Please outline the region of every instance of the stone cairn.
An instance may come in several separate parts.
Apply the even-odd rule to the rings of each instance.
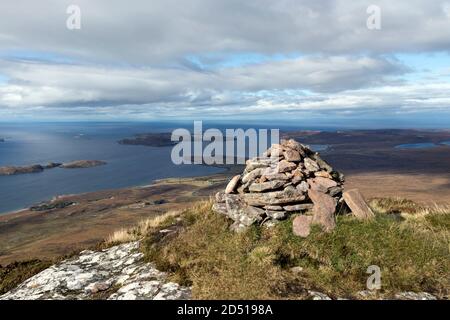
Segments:
[[[292,214],[298,214],[293,222],[293,230],[295,234],[304,237],[309,236],[311,224],[318,224],[324,231],[329,232],[335,228],[335,216],[337,209],[344,203],[343,190],[344,176],[335,170],[315,152],[306,146],[292,140],[282,140],[280,144],[274,144],[260,157],[247,160],[244,172],[233,177],[228,184],[225,190],[216,194],[213,210],[230,218],[234,221],[230,228],[237,232],[241,231],[254,224],[273,226],[277,221],[285,219]],[[362,199],[363,204],[357,202],[359,211],[368,218],[373,214]],[[359,192],[352,190],[359,196]]]

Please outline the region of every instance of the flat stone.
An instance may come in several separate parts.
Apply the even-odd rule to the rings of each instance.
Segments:
[[[343,191],[343,188],[339,186],[335,186],[337,187],[333,187],[328,190],[328,194],[333,197],[337,195]]]
[[[282,220],[282,219],[286,218],[286,212],[284,211],[278,211],[270,210],[266,210],[266,215],[272,219],[278,220]]]
[[[307,179],[307,181],[309,185],[312,190],[316,190],[320,192],[325,193],[331,188],[337,186],[337,182],[333,180],[326,178],[320,177],[316,177],[312,179]]]
[[[244,215],[246,214],[245,209],[247,208],[247,204],[243,201],[243,199],[240,195],[228,194],[226,196],[226,215],[228,216],[235,221],[238,221],[240,216]]]
[[[301,159],[301,157],[298,151],[292,149],[288,149],[283,152],[284,158],[286,161],[293,162],[299,162]]]
[[[332,178],[331,174],[326,171],[318,171],[313,174],[317,177],[321,177],[325,178],[332,179]]]
[[[281,146],[287,149],[292,149],[297,151],[298,152],[302,153],[306,148],[305,146],[293,139],[282,139],[281,142]]]
[[[284,173],[273,172],[276,170],[266,170],[263,174],[262,178],[263,177],[264,177],[268,180],[289,180],[289,177]]]
[[[353,215],[357,218],[361,220],[366,220],[373,219],[375,215],[367,204],[359,190],[355,189],[351,189],[343,193],[343,198],[345,202],[351,210]]]
[[[274,180],[274,181],[265,182],[261,183],[254,183],[250,185],[249,190],[251,192],[262,192],[270,190],[275,190],[280,188],[285,185],[285,181],[278,181]]]
[[[262,175],[263,169],[261,168],[257,168],[251,171],[250,171],[242,177],[242,183],[252,182],[253,181]]]
[[[246,193],[242,195],[245,201],[250,205],[258,206],[273,205],[277,205],[297,203],[302,201],[306,198],[303,194],[298,192],[294,187],[290,186],[281,191],[275,191],[263,193]]]
[[[306,170],[310,172],[315,172],[320,170],[319,165],[313,160],[309,158],[305,158],[304,161],[304,165]]]
[[[264,209],[268,210],[277,211],[283,211],[283,207],[282,206],[274,205],[267,205],[269,206],[264,206]]]
[[[272,144],[272,146],[262,155],[273,158],[277,158],[283,155],[284,147],[279,144]]]
[[[284,160],[282,160],[278,163],[277,170],[280,173],[291,171],[294,170],[297,166],[295,163]]]
[[[315,153],[312,157],[316,162],[319,166],[321,170],[322,169],[328,172],[329,173],[333,172],[333,168],[324,160],[320,157],[318,153]]]
[[[288,212],[292,212],[301,211],[310,210],[313,208],[313,204],[307,203],[303,204],[299,204],[284,206],[283,209]]]
[[[245,226],[249,226],[253,224],[258,221],[262,221],[262,216],[266,213],[264,212],[266,211],[261,208],[256,207],[252,206],[247,206],[245,209],[245,215],[240,216],[239,218],[239,222]]]
[[[246,161],[246,168],[247,172],[253,171],[254,169],[261,168],[265,168],[270,166],[272,162],[272,160],[270,159],[263,159],[265,160],[259,159],[250,159]]]
[[[233,193],[236,189],[241,177],[240,175],[235,175],[230,181],[227,185],[225,191],[226,195],[227,194]]]
[[[239,194],[241,194],[249,191],[248,190],[248,189],[252,182],[253,181],[249,181],[245,183],[239,187],[238,188],[237,190]]]
[[[305,181],[300,182],[296,187],[296,188],[299,192],[304,193],[306,193],[308,191],[309,187],[308,183],[306,181]]]
[[[300,171],[302,170],[298,168],[292,171],[292,183],[296,184],[300,182],[304,179],[304,174]]]
[[[313,218],[312,222],[321,226],[324,231],[330,232],[336,227],[335,214],[337,202],[334,198],[326,194],[310,189],[308,192],[308,196],[312,201],[314,205],[313,210]]]
[[[293,234],[304,238],[308,236],[309,235],[311,230],[312,216],[302,215],[298,215],[300,216],[295,217],[293,221]]]

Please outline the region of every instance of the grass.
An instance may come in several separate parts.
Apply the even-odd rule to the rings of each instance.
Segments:
[[[157,227],[161,228],[165,226],[169,226],[174,223],[176,218],[180,215],[181,211],[170,211],[166,213],[152,218],[145,219],[139,222],[135,227],[131,228],[124,228],[117,231],[110,235],[105,241],[105,245],[108,246],[116,245],[122,243],[140,240],[152,230]]]
[[[51,265],[52,263],[48,261],[34,260],[19,262],[15,262],[3,267],[0,265],[0,295],[5,293],[12,289],[27,279],[43,270]]]
[[[194,299],[297,299],[306,297],[305,288],[318,290],[334,297],[356,297],[357,291],[366,290],[367,269],[371,264],[381,267],[382,288],[377,295],[390,297],[401,291],[425,291],[441,297],[449,297],[449,235],[450,211],[446,208],[423,208],[416,205],[416,212],[412,202],[395,199],[376,200],[370,203],[377,217],[371,222],[361,222],[350,216],[338,216],[336,229],[330,234],[323,233],[315,228],[306,240],[292,235],[291,220],[285,220],[272,229],[253,227],[243,234],[231,233],[228,228],[230,223],[225,217],[211,212],[209,203],[203,203],[183,213],[179,222],[179,232],[169,237],[162,237],[154,226],[145,239],[144,252],[148,260],[156,263],[157,267],[172,274],[172,279],[186,285],[192,285]],[[301,267],[302,272],[292,272],[292,267]]]
[[[308,298],[307,289],[317,290],[333,297],[360,298],[356,293],[361,290],[366,290],[367,269],[371,264],[381,267],[382,287],[377,296],[390,297],[401,291],[425,291],[442,298],[449,298],[450,230],[450,207],[421,207],[411,201],[400,199],[374,199],[369,203],[376,214],[375,220],[362,222],[350,216],[337,216],[337,228],[331,233],[323,233],[315,227],[309,237],[305,239],[292,235],[292,217],[269,229],[253,226],[243,233],[237,234],[229,231],[230,220],[212,212],[210,202],[202,202],[185,212],[173,211],[152,219],[143,220],[134,228],[120,230],[111,235],[99,248],[107,247],[123,242],[143,240],[143,249],[146,259],[156,264],[159,269],[168,272],[172,280],[184,285],[192,286],[193,297],[197,299],[299,299]],[[0,294],[4,293],[55,262],[33,260],[24,262],[16,262],[0,268]]]

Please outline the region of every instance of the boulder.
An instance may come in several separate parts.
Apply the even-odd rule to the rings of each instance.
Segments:
[[[315,190],[310,189],[308,192],[309,199],[310,198],[314,204],[313,209],[313,216],[312,223],[320,225],[325,232],[331,232],[335,228],[336,224],[335,218],[335,214],[337,202],[334,198],[329,195],[320,192]]]
[[[304,215],[300,215],[296,217],[295,217],[293,221],[293,234],[304,238],[308,236],[310,233],[311,229],[311,225],[313,217],[311,216]]]
[[[362,220],[366,220],[373,219],[375,215],[367,204],[359,190],[355,189],[351,189],[343,193],[343,198],[348,207],[351,209],[353,215],[357,218]]]

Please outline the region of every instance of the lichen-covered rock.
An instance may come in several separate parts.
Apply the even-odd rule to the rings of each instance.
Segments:
[[[143,262],[143,254],[138,251],[139,242],[131,242],[100,251],[82,251],[80,255],[61,262],[46,269],[25,281],[16,288],[0,296],[0,300],[28,300],[49,299],[53,300],[94,299],[98,298],[115,300],[160,299],[189,299],[191,295],[191,289],[168,281],[165,273],[159,271],[150,263]]]

